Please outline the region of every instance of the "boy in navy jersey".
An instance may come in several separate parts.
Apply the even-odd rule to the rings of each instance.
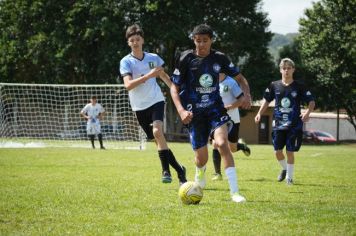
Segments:
[[[278,177],[278,181],[280,182],[287,178],[286,180],[288,185],[293,184],[294,160],[294,152],[296,152],[300,149],[302,140],[303,128],[303,123],[309,120],[310,113],[314,110],[315,104],[314,99],[310,91],[305,88],[299,81],[293,81],[293,74],[295,70],[294,62],[290,58],[285,58],[281,60],[279,67],[282,79],[271,83],[264,93],[264,101],[255,118],[255,122],[259,124],[261,116],[265,111],[272,100],[275,100],[275,104],[272,128],[273,126],[272,139],[276,157],[282,167],[282,171]],[[308,107],[305,113],[301,114],[301,109],[300,107],[302,102],[308,103]],[[284,145],[286,147],[287,163],[283,152]]]
[[[192,33],[192,38],[195,45],[195,49],[185,51],[177,58],[172,78],[171,95],[181,119],[183,123],[187,125],[190,133],[190,139],[195,155],[196,172],[195,179],[203,189],[206,183],[205,176],[206,164],[208,160],[208,150],[207,145],[209,137],[212,136],[219,151],[224,161],[225,171],[229,184],[231,197],[234,202],[246,202],[245,198],[239,194],[235,167],[233,158],[229,148],[227,123],[230,119],[227,113],[219,93],[219,73],[224,73],[238,80],[245,95],[242,102],[242,107],[249,108],[251,104],[251,100],[249,88],[247,81],[239,71],[223,53],[211,49],[213,38],[213,31],[207,24],[202,24],[195,27]]]
[[[162,168],[162,183],[170,183],[172,180],[169,165],[171,165],[177,172],[180,184],[186,183],[186,171],[184,167],[178,163],[173,153],[168,147],[163,131],[163,123],[165,99],[161,90],[156,80],[157,76],[161,79],[170,87],[171,83],[169,76],[164,71],[164,61],[156,54],[143,51],[144,35],[142,29],[135,24],[127,28],[126,34],[126,38],[131,49],[131,53],[124,57],[120,62],[120,73],[123,78],[125,87],[127,88],[132,109],[135,113],[140,125],[150,140],[155,139]]]

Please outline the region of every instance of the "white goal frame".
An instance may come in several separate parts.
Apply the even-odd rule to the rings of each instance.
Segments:
[[[130,106],[127,89],[122,85],[80,85],[38,84],[0,83],[0,147],[83,147],[92,148],[86,133],[86,121],[80,114],[83,107],[90,102],[90,97],[93,95],[97,96],[97,100],[105,108],[105,115],[101,123],[104,145],[107,148],[140,149],[145,149],[146,139],[144,134],[138,123],[135,115]],[[99,147],[98,141],[96,136],[96,146]]]

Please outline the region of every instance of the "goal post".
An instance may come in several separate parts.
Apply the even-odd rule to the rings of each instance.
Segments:
[[[101,122],[101,130],[103,135],[104,145],[108,148],[144,149],[146,143],[145,136],[138,123],[134,113],[131,109],[126,88],[122,85],[72,85],[0,83],[0,147],[25,146],[68,147],[92,147],[86,133],[86,120],[79,114],[86,104],[90,102],[90,96],[96,95],[98,102],[105,108],[105,114],[104,118]]]

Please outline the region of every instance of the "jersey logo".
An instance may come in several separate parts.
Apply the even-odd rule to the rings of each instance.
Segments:
[[[234,66],[235,65],[231,62],[229,65],[230,68],[233,68]]]
[[[210,87],[213,83],[213,79],[211,75],[209,74],[204,74],[199,78],[199,82],[201,86],[205,88]]]
[[[266,88],[265,92],[268,93],[269,91],[270,93],[269,88]]]
[[[226,84],[223,88],[223,92],[228,92],[229,90],[229,88]]]
[[[173,74],[178,76],[179,74],[180,76],[180,72],[179,69],[176,68],[173,73]]]
[[[309,91],[307,91],[306,94],[307,96],[311,96],[311,92]]]
[[[152,70],[155,66],[154,67],[154,62],[150,62],[152,61],[148,62],[150,70],[151,68]]]
[[[283,108],[287,108],[290,107],[291,102],[290,102],[289,98],[285,97],[284,98],[283,97],[281,101],[281,105]]]
[[[297,95],[297,92],[296,91],[292,91],[291,94],[291,95],[294,99]]]
[[[219,73],[221,69],[221,66],[219,64],[215,63],[214,62],[213,67],[214,72]]]

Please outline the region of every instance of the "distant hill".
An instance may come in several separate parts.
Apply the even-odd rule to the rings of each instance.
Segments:
[[[274,61],[278,60],[279,55],[279,51],[283,46],[291,44],[296,36],[298,36],[298,33],[289,33],[285,35],[274,33],[274,35],[272,38],[271,42],[270,42],[268,47],[270,52],[274,59]]]

